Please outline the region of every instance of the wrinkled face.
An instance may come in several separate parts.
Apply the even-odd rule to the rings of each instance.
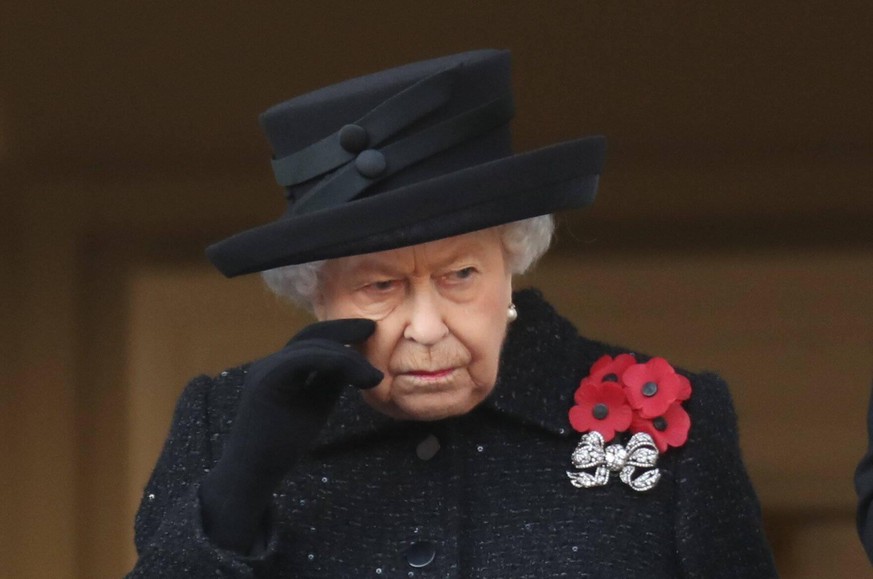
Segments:
[[[326,261],[321,273],[319,294],[314,309],[319,319],[368,318],[377,321],[375,333],[362,347],[369,361],[386,375],[375,389],[362,391],[365,401],[378,410],[399,419],[433,420],[466,413],[487,397],[496,382],[500,351],[508,323],[507,309],[511,301],[511,277],[497,227],[399,249]]]

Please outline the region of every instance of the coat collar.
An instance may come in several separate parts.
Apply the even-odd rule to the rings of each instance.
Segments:
[[[573,403],[573,395],[582,377],[587,374],[592,363],[608,350],[605,346],[579,337],[575,327],[555,311],[537,290],[524,290],[513,295],[519,315],[517,320],[511,324],[501,355],[501,363],[498,381],[493,392],[479,408],[498,413],[517,422],[538,427],[559,436],[569,436],[572,432],[568,419],[568,412]],[[373,409],[364,402],[358,391],[351,388],[344,390],[322,433],[316,443],[316,448],[374,436],[380,433],[409,427],[411,423],[392,419]]]

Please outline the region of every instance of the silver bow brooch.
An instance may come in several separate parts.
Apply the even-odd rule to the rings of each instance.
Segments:
[[[588,488],[607,485],[611,471],[619,473],[620,480],[636,491],[647,491],[654,487],[660,479],[660,471],[655,466],[659,454],[651,436],[642,432],[634,434],[625,446],[613,444],[604,448],[604,438],[597,430],[582,434],[581,440],[571,456],[572,463],[578,469],[597,468],[593,474],[582,471],[577,472],[567,471],[572,484],[578,488]],[[650,469],[634,478],[637,467]]]

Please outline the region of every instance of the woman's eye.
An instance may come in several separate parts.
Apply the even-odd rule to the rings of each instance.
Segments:
[[[461,279],[466,279],[472,276],[475,272],[475,268],[471,267],[466,267],[456,272],[456,276]]]
[[[458,282],[467,280],[473,277],[477,270],[473,267],[466,267],[461,269],[454,271],[450,273],[446,276],[449,282]]]
[[[395,288],[399,282],[396,280],[380,280],[367,284],[366,288],[380,293],[387,292]]]

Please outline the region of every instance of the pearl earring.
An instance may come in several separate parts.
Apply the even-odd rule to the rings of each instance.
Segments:
[[[510,323],[516,320],[518,316],[518,312],[514,303],[510,303],[508,307],[507,316]]]

